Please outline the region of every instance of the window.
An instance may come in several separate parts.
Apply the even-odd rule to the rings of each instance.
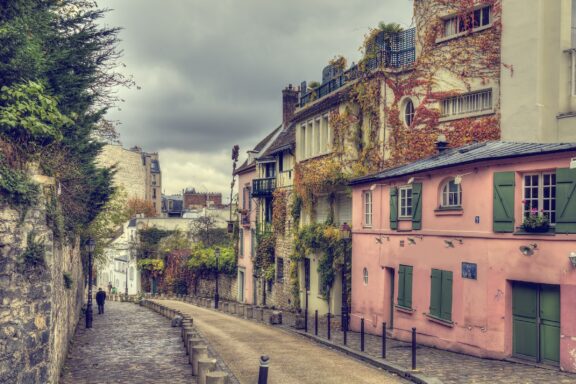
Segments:
[[[451,316],[452,302],[452,288],[453,276],[452,271],[447,271],[435,269],[432,269],[431,282],[431,291],[429,315],[443,320],[450,321],[452,320]]]
[[[364,191],[364,200],[363,198],[364,206],[364,226],[368,227],[372,226],[372,192],[370,191]]]
[[[447,37],[452,36],[469,31],[474,31],[480,28],[491,24],[491,6],[487,6],[475,10],[467,14],[454,16],[444,19],[444,36]]]
[[[441,207],[448,207],[452,208],[461,206],[461,189],[460,184],[456,184],[454,180],[450,180],[443,185],[442,192],[442,196]]]
[[[479,113],[493,110],[492,103],[492,89],[469,93],[462,95],[447,98],[442,100],[441,105],[441,116],[444,117],[456,116],[475,113]]]
[[[156,199],[156,190],[154,187],[152,190],[153,194],[152,198],[155,199]]]
[[[275,163],[266,163],[265,166],[265,178],[274,178],[275,176]]]
[[[576,0],[572,0],[572,19],[571,23],[572,39],[572,48],[576,48]]]
[[[254,229],[251,229],[250,233],[251,237],[250,242],[251,247],[250,251],[251,253],[251,257],[254,258],[256,253],[256,244],[255,233]]]
[[[269,224],[272,223],[273,211],[273,203],[271,198],[266,198],[264,202],[264,219],[265,223]]]
[[[368,271],[366,267],[363,270],[363,277],[364,285],[367,285],[368,283]]]
[[[284,265],[283,258],[279,258],[279,256],[276,260],[276,279],[278,282],[282,282],[284,277]]]
[[[299,142],[298,144],[301,149],[300,154],[304,160],[305,159],[324,154],[328,152],[330,147],[330,134],[328,120],[328,116],[322,116],[301,124],[300,129]]]
[[[414,117],[415,111],[413,102],[411,99],[407,99],[407,100],[404,107],[404,119],[406,126],[410,127],[412,124]]]
[[[284,154],[282,153],[280,153],[278,157],[278,170],[279,172],[283,172],[284,170]]]
[[[244,242],[243,229],[239,229],[239,256],[242,257],[244,256]]]
[[[400,187],[399,190],[399,218],[412,218],[412,187]]]
[[[400,264],[399,269],[398,292],[397,305],[406,308],[412,308],[412,286],[413,266],[401,265]]]
[[[536,211],[541,216],[546,216],[552,225],[556,222],[556,173],[536,173],[534,174],[527,174],[523,175],[523,215],[524,217],[528,216],[531,212]]]

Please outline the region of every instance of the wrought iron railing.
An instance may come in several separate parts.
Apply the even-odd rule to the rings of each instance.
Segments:
[[[260,179],[253,179],[252,197],[257,197],[270,196],[276,187],[276,178],[264,178]]]
[[[365,72],[369,72],[379,68],[401,68],[412,64],[415,60],[415,27],[407,30],[392,34],[384,35],[384,32],[376,38],[375,43],[377,48],[377,52],[374,56],[365,60],[362,70]],[[310,102],[321,98],[335,91],[345,85],[345,84],[358,78],[360,74],[360,69],[358,65],[354,65],[343,73],[327,81],[303,95],[300,99],[300,107],[302,107]]]

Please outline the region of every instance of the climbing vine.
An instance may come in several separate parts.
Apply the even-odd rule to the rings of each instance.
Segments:
[[[267,281],[271,281],[274,277],[275,271],[275,248],[276,238],[274,234],[270,232],[267,232],[257,235],[257,245],[255,254],[253,260],[254,270],[257,277],[263,278]]]
[[[272,220],[273,230],[276,236],[284,236],[286,228],[287,210],[287,198],[288,194],[285,189],[275,189],[273,193],[273,211]]]

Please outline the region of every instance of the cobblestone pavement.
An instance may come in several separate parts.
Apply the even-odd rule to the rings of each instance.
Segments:
[[[180,328],[171,328],[169,320],[145,308],[129,303],[107,302],[105,315],[94,314],[94,320],[92,329],[86,329],[83,323],[79,324],[63,370],[60,384],[163,384],[191,384],[196,382],[191,373],[191,369],[181,341]]]
[[[561,384],[576,383],[576,374],[560,372],[557,368],[546,369],[525,364],[504,361],[484,359],[423,346],[418,346],[417,351],[417,367],[423,375],[440,379],[443,383],[448,384],[472,383],[477,384],[492,383],[521,384],[537,384],[548,383]],[[406,368],[411,367],[411,344],[391,339],[387,339],[387,361]],[[381,358],[382,342],[381,337],[365,334],[365,352],[374,357]],[[360,334],[355,332],[348,332],[347,339],[347,346],[356,350],[360,351]],[[343,345],[343,333],[333,326],[331,330],[331,340],[334,344]],[[327,339],[327,324],[325,319],[319,322],[318,336]],[[283,327],[289,328],[294,322],[292,314],[286,313],[284,317]],[[308,334],[314,334],[314,318],[310,316]]]
[[[178,301],[160,300],[161,304],[191,315],[197,328],[222,358],[241,383],[252,384],[257,382],[260,355],[268,355],[270,359],[269,384],[321,384],[344,383],[348,384],[389,383],[406,383],[406,381],[394,375],[359,362],[334,351],[280,329],[192,305]]]

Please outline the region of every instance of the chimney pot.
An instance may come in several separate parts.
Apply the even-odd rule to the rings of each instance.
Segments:
[[[448,149],[448,143],[446,138],[444,134],[440,134],[437,139],[436,143],[436,147],[439,154],[443,153],[444,152]]]

